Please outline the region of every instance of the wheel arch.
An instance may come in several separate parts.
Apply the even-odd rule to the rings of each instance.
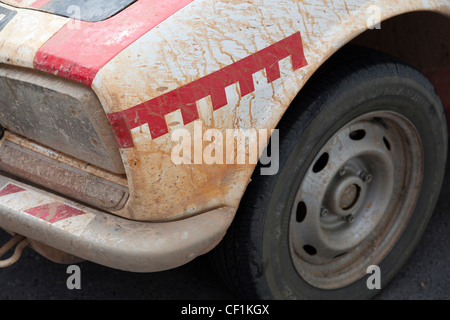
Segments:
[[[450,128],[450,86],[450,41],[445,31],[450,29],[450,7],[443,5],[431,9],[420,4],[413,8],[400,4],[395,4],[387,10],[383,10],[380,22],[380,28],[370,29],[367,23],[368,10],[369,4],[367,6],[360,8],[361,16],[348,17],[341,24],[330,27],[332,31],[322,34],[324,40],[317,44],[313,41],[314,37],[302,30],[303,44],[308,65],[300,71],[301,80],[292,78],[292,82],[297,82],[297,91],[285,91],[289,96],[283,98],[284,109],[280,108],[272,119],[268,120],[267,127],[282,129],[283,119],[290,116],[288,111],[293,107],[295,100],[300,99],[314,80],[332,61],[332,57],[350,45],[357,45],[389,54],[411,65],[423,73],[434,86],[445,108],[448,127]],[[241,192],[240,202],[242,202],[248,185],[252,180],[252,175],[259,173],[258,166],[251,168],[249,167],[247,184],[238,191]],[[427,34],[436,32],[437,37],[431,37]],[[326,43],[326,39],[333,40]],[[421,49],[416,51],[411,48]],[[303,13],[303,17],[307,16]]]
[[[306,76],[307,80],[300,86],[299,91],[292,101],[300,96],[307,85],[317,74],[329,64],[332,57],[349,45],[357,45],[389,54],[411,65],[420,71],[428,78],[435,88],[444,106],[448,126],[450,132],[450,93],[448,89],[450,85],[450,39],[446,30],[450,30],[450,9],[440,11],[433,11],[421,10],[406,12],[398,12],[381,20],[378,26],[372,29],[367,27],[357,32],[349,32],[340,39],[336,39],[335,43],[329,44],[326,52],[316,53],[317,61],[312,63],[311,69]]]
[[[410,64],[423,73],[430,81],[434,86],[437,92],[440,97],[446,112],[447,123],[450,124],[450,92],[448,89],[450,86],[450,39],[446,31],[450,30],[450,16],[441,13],[428,11],[416,11],[414,12],[405,13],[383,21],[379,30],[369,30],[363,33],[352,40],[349,43],[366,47],[386,53],[396,57]]]

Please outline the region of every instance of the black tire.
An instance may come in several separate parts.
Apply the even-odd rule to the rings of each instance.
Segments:
[[[372,262],[380,267],[381,275],[381,288],[385,287],[406,261],[418,243],[433,211],[439,194],[444,175],[447,153],[447,129],[443,107],[432,85],[419,71],[395,58],[367,49],[349,47],[340,51],[323,66],[301,91],[280,123],[280,171],[274,176],[260,176],[258,167],[243,198],[235,220],[221,244],[212,253],[213,260],[225,280],[240,297],[248,299],[370,299],[380,290],[370,290],[367,286],[368,273],[361,273],[353,280],[335,288],[325,278],[323,287],[319,278],[310,281],[299,275],[304,261],[293,254],[290,230],[298,194],[311,167],[316,163],[321,151],[335,134],[353,120],[375,112],[393,113],[401,119],[405,118],[420,138],[421,145],[418,153],[422,152],[422,158],[417,160],[415,168],[423,167],[423,175],[404,170],[408,183],[420,185],[414,197],[416,204],[409,207],[410,211],[402,227],[397,227],[399,234],[384,253],[373,254],[378,260]],[[375,227],[357,248],[370,248],[370,242],[382,241],[376,237],[388,231]],[[392,198],[385,204],[391,209],[391,203],[402,202],[396,207],[406,211],[406,204],[396,198],[395,202]],[[390,143],[385,141],[385,147],[391,149]],[[316,262],[307,261],[308,265],[314,266]],[[398,149],[408,143],[400,142]],[[320,212],[308,212],[309,216]],[[357,260],[359,253],[353,253]],[[406,167],[406,162],[400,165]]]

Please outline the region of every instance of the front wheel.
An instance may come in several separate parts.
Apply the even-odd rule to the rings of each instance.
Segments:
[[[382,289],[406,261],[416,246],[434,209],[440,190],[445,169],[447,150],[447,129],[442,105],[429,81],[415,69],[389,56],[368,50],[343,50],[324,66],[302,91],[280,123],[280,172],[273,176],[260,176],[255,174],[242,201],[237,217],[224,240],[215,253],[225,279],[242,297],[254,299],[359,299],[372,297],[379,291],[367,285],[369,267],[375,265],[381,271],[379,284]]]

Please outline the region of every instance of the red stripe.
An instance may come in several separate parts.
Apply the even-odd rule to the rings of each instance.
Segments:
[[[36,1],[30,5],[33,8],[39,9],[41,8],[49,2],[52,0],[38,0]]]
[[[7,195],[21,192],[26,191],[26,190],[22,188],[12,184],[8,184],[8,185],[1,189],[0,192],[0,197],[2,197]]]
[[[50,223],[54,223],[70,218],[81,215],[86,214],[86,212],[67,205],[60,203],[52,203],[30,209],[25,212]]]
[[[107,20],[98,22],[91,22],[77,21],[77,29],[70,23],[65,26],[57,33],[38,51],[34,63],[34,68],[86,84],[91,85],[95,76],[100,69],[115,56],[139,38],[176,12],[194,0],[161,0],[159,1],[138,1],[123,11]]]
[[[180,109],[185,124],[191,123],[199,118],[195,102],[207,96],[211,96],[214,111],[227,105],[225,88],[234,83],[239,82],[241,95],[244,96],[254,91],[253,74],[262,69],[266,70],[268,81],[272,82],[280,78],[279,61],[290,56],[294,71],[307,65],[303,50],[301,34],[299,32],[271,46],[211,74],[161,96],[126,110],[108,115],[111,124],[115,133],[116,139],[120,148],[130,148],[134,146],[130,130],[145,124],[149,125],[152,138],[156,138],[168,133],[168,129],[164,117],[170,113]]]

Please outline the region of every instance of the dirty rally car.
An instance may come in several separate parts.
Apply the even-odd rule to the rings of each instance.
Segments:
[[[432,213],[440,191],[447,155],[447,125],[445,110],[450,111],[449,81],[450,63],[450,2],[446,0],[337,0],[331,1],[291,0],[240,1],[236,0],[119,0],[105,1],[1,0],[0,9],[0,227],[13,236],[0,250],[0,268],[15,263],[26,245],[55,262],[69,264],[84,260],[131,272],[155,272],[180,266],[207,252],[224,278],[241,297],[262,299],[371,298],[377,291],[367,287],[367,268],[379,266],[382,288],[395,275],[416,246]]]

